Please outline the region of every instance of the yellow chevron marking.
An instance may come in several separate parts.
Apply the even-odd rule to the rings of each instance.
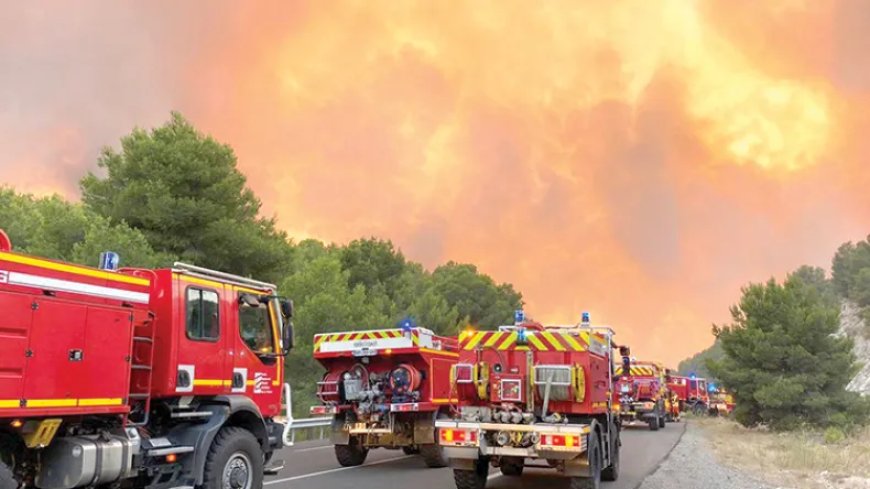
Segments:
[[[515,344],[518,334],[515,332],[509,332],[504,340],[497,348],[499,350],[505,350],[509,348]]]
[[[464,348],[467,350],[472,350],[483,338],[485,334],[484,332],[476,332],[466,344]]]
[[[502,332],[494,332],[489,334],[489,337],[483,346],[485,347],[489,347],[493,346],[496,342],[500,340],[504,333]]]
[[[573,337],[568,334],[562,336],[565,340],[572,348],[575,352],[576,351],[580,352],[585,350],[584,346]]]
[[[419,338],[417,334],[412,333],[411,336],[412,344],[419,347],[420,345]]]
[[[553,347],[557,351],[566,351],[566,348],[559,341],[552,332],[544,331],[543,330],[542,335]]]
[[[527,337],[528,342],[532,344],[537,350],[541,351],[546,350],[544,343],[538,338],[536,334],[528,334]]]

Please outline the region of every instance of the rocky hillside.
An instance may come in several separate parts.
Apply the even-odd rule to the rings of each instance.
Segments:
[[[855,344],[854,349],[855,354],[859,361],[863,366],[847,387],[850,390],[863,393],[864,395],[870,394],[870,340],[867,335],[867,328],[861,316],[861,309],[853,302],[845,299],[841,304],[840,327],[840,332],[852,338]]]

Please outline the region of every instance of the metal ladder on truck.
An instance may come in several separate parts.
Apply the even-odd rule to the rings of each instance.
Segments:
[[[148,424],[151,406],[152,372],[154,348],[154,337],[155,317],[152,312],[148,312],[145,318],[133,316],[133,346],[131,362],[130,390],[127,403],[130,407],[130,414],[128,415],[129,425],[134,426],[142,426]]]

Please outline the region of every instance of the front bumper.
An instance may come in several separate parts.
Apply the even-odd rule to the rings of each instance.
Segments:
[[[438,430],[447,429],[461,430],[475,433],[475,442],[446,442],[439,436],[440,444],[449,459],[476,460],[481,456],[500,457],[515,457],[556,460],[570,460],[580,458],[585,461],[586,457],[579,457],[587,451],[587,436],[590,429],[590,425],[571,425],[537,424],[531,425],[499,423],[481,423],[446,420],[439,420],[434,424]],[[502,431],[510,433],[536,434],[539,442],[527,447],[493,445],[488,440],[495,434]],[[577,436],[579,443],[569,446],[544,445],[543,441],[545,436]]]

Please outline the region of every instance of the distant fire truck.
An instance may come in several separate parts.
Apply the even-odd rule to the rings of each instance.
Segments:
[[[519,312],[515,326],[502,326],[496,331],[469,331],[460,335],[460,356],[453,375],[460,406],[456,419],[438,421],[439,439],[454,471],[454,479],[458,489],[482,489],[486,484],[489,465],[498,466],[504,475],[517,476],[522,474],[526,460],[541,460],[571,480],[572,489],[599,487],[600,480],[616,480],[619,473],[620,434],[618,420],[611,407],[611,391],[613,387],[613,331],[608,328],[588,326],[588,315],[580,325],[561,327],[545,327],[538,323],[527,322]]]
[[[270,459],[282,443],[284,426],[276,420],[281,410],[283,358],[292,346],[292,302],[276,295],[275,285],[180,263],[168,269],[114,269],[118,255],[107,254],[106,269],[96,269],[12,252],[10,240],[0,230],[0,489],[14,489],[20,486],[53,489],[88,487],[259,489],[265,472],[279,470],[281,463]]]
[[[665,427],[667,415],[667,391],[664,366],[655,362],[643,362],[637,361],[632,363],[628,372],[623,371],[620,365],[615,374],[620,377],[618,384],[618,393],[620,413],[620,417],[623,423],[642,421],[648,424],[649,428],[654,431]]]
[[[343,466],[355,466],[364,463],[369,449],[378,447],[401,448],[408,454],[419,453],[430,468],[446,466],[441,447],[437,443],[435,427],[436,419],[447,417],[451,402],[456,403],[455,392],[451,392],[450,372],[458,357],[456,339],[437,336],[429,329],[414,327],[408,322],[404,328],[319,334],[314,337],[314,356],[327,370],[317,387],[317,394],[323,405],[311,407],[311,414],[333,415],[332,436],[337,461]]]
[[[677,394],[680,404],[680,410],[683,412],[690,411],[695,414],[703,414],[708,410],[709,400],[708,385],[706,379],[696,377],[695,375],[687,376],[671,375],[668,384],[668,389]]]

